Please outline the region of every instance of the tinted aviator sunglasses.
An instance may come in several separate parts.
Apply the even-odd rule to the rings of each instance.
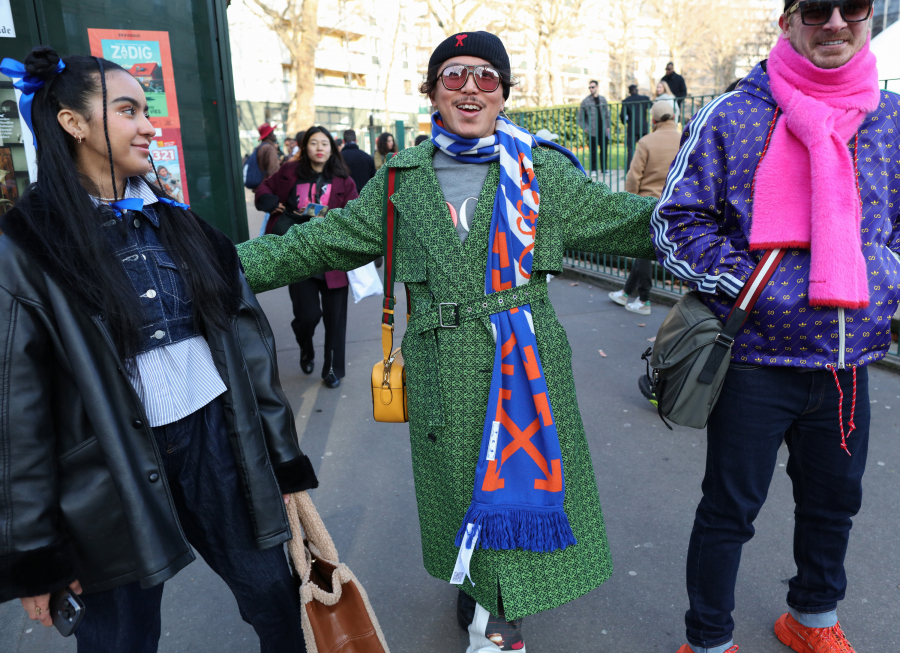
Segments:
[[[810,26],[822,25],[828,23],[833,13],[835,7],[839,8],[840,14],[843,20],[848,23],[865,21],[871,16],[874,0],[812,0],[802,0],[794,4],[786,13],[788,15],[800,9],[802,24]]]
[[[464,65],[458,64],[447,66],[440,74],[442,83],[447,90],[461,90],[467,82],[469,74],[473,75],[476,86],[483,92],[493,92],[501,85],[501,77],[499,72],[490,66],[478,65]]]

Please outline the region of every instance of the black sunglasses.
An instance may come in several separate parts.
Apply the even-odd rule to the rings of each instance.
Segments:
[[[829,22],[835,8],[839,8],[840,14],[843,20],[848,23],[865,21],[871,16],[874,0],[802,0],[796,3],[785,13],[789,15],[799,8],[803,25],[811,26],[823,25]]]
[[[470,72],[474,77],[476,86],[483,92],[492,92],[497,90],[501,83],[500,73],[495,69],[489,66],[480,65],[476,66],[456,64],[448,66],[440,73],[442,83],[447,90],[461,90],[467,82]]]

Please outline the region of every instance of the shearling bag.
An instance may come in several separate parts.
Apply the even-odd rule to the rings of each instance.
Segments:
[[[347,566],[340,562],[335,546],[307,492],[299,492],[291,495],[286,507],[293,537],[289,544],[289,550],[296,572],[301,580],[300,595],[302,626],[308,653],[390,653],[386,642],[365,590]]]

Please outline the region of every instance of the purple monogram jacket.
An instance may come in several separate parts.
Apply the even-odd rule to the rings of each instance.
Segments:
[[[857,167],[862,205],[861,236],[869,274],[870,306],[861,310],[813,308],[808,303],[810,251],[789,249],[736,339],[732,352],[732,362],[755,365],[817,368],[865,365],[883,357],[891,344],[890,325],[900,300],[900,95],[882,90],[880,106],[863,121],[858,133]],[[747,252],[753,209],[751,185],[776,109],[763,61],[729,94],[722,95],[703,107],[688,124],[682,137],[681,149],[670,169],[663,193],[651,220],[652,237],[659,261],[666,269],[700,291],[706,304],[724,321],[763,252]],[[791,193],[791,170],[784,170],[784,193]],[[854,151],[856,138],[847,145]]]

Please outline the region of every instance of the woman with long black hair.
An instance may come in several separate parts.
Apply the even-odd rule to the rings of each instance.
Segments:
[[[299,158],[287,162],[273,175],[265,180],[256,190],[256,208],[274,215],[268,220],[266,233],[273,233],[278,227],[278,219],[287,220],[290,215],[294,221],[309,220],[300,216],[310,204],[326,206],[330,209],[344,208],[347,202],[358,197],[356,186],[330,132],[322,126],[315,126],[306,131],[300,143]],[[345,271],[329,271],[288,286],[294,315],[291,325],[300,348],[300,366],[305,375],[313,373],[315,354],[312,341],[315,330],[320,320],[324,321],[325,335],[325,352],[321,374],[326,388],[337,388],[345,374],[346,327],[349,280]]]
[[[98,57],[72,56],[62,59],[49,47],[33,49],[23,64],[5,59],[3,69],[23,91],[21,111],[34,132],[38,159],[38,180],[0,223],[0,415],[0,497],[0,602],[19,597],[31,618],[49,626],[48,595],[69,585],[82,593],[86,613],[76,632],[79,652],[145,653],[157,650],[163,583],[194,559],[192,546],[232,589],[244,619],[256,629],[263,652],[305,651],[296,588],[280,544],[291,538],[281,496],[318,485],[309,460],[298,448],[292,412],[279,385],[271,329],[243,277],[232,242],[144,177],[153,173],[148,147],[154,135],[142,86],[121,67]]]

